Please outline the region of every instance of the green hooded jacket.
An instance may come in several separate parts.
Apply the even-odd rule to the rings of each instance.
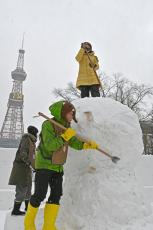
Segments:
[[[54,152],[60,149],[65,143],[64,139],[60,136],[56,136],[56,134],[53,126],[50,121],[47,120],[43,122],[42,127],[41,133],[41,137],[43,141],[41,141],[37,151],[36,153],[35,166],[36,169],[47,169],[59,172],[62,172],[63,170],[63,166],[61,165],[53,165],[51,161],[51,157],[53,153]],[[59,101],[50,106],[49,109],[55,120],[66,127],[67,127],[67,123],[62,119],[61,114],[62,109],[64,101]],[[83,145],[84,143],[80,141],[75,137],[72,137],[70,141],[69,142],[69,146],[77,150],[81,150],[83,149]]]

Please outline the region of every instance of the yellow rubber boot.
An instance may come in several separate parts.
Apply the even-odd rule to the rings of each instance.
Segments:
[[[43,230],[57,230],[56,226],[55,225],[56,220],[58,213],[59,209],[59,205],[53,204],[48,204],[48,202],[45,206],[44,213],[44,221]]]
[[[38,210],[39,209],[34,207],[29,203],[27,212],[25,216],[24,223],[25,230],[36,230],[35,221],[35,220]]]

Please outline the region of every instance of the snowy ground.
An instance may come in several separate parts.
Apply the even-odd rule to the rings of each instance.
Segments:
[[[153,158],[150,156],[141,156],[140,151],[136,156],[132,157],[133,149],[141,150],[141,146],[133,146],[128,147],[128,154],[125,150],[125,157],[123,153],[122,142],[125,146],[132,143],[134,137],[129,136],[131,131],[136,132],[132,134],[138,135],[136,145],[140,140],[140,136],[138,124],[134,124],[136,117],[130,110],[115,103],[106,100],[98,103],[104,103],[98,105],[96,101],[85,102],[83,106],[80,102],[75,102],[80,113],[79,120],[79,124],[76,128],[80,133],[84,133],[83,125],[89,128],[84,130],[88,132],[88,137],[95,136],[98,141],[102,140],[104,146],[107,146],[107,150],[114,150],[115,155],[119,155],[123,161],[117,165],[113,165],[108,159],[96,152],[92,153],[91,151],[79,153],[72,151],[70,153],[65,172],[66,178],[64,189],[66,193],[63,197],[62,206],[59,219],[59,227],[63,221],[63,212],[67,212],[64,219],[68,221],[59,230],[132,230],[149,230],[153,229],[153,218],[149,209],[153,200]],[[15,153],[15,149],[0,149],[0,230],[23,230],[23,217],[10,217],[10,211],[13,205],[14,195],[14,187],[7,185]],[[121,205],[126,209],[124,196],[126,196],[124,189],[129,189],[129,199],[127,196],[127,207],[130,208],[135,204],[141,205],[135,208],[136,213],[130,214],[131,222],[129,219],[125,225],[123,214],[122,219],[118,218],[119,213],[110,212],[115,197],[110,197],[113,193],[118,202],[119,195],[121,200]],[[37,230],[41,230],[41,226],[43,221],[42,208],[37,218]],[[133,170],[131,174],[127,177],[128,170],[122,170],[125,165]],[[96,212],[103,212],[104,208],[106,213],[110,213],[110,216],[107,216],[102,213],[98,216]],[[94,105],[89,116],[83,112],[88,112],[91,107],[91,103]],[[145,197],[143,207],[141,201],[139,196]],[[139,160],[136,165],[136,170],[132,169],[138,158]],[[123,137],[120,139],[117,132],[121,132]],[[135,184],[139,181],[139,191]],[[113,175],[110,173],[114,173],[114,181],[110,180]],[[132,191],[137,191],[138,194],[132,195]],[[98,109],[102,106],[105,113]],[[129,216],[129,211],[125,212],[122,213]],[[137,220],[136,215],[141,216],[141,219]],[[115,205],[119,211],[119,203]],[[104,227],[104,221],[98,217],[106,219]],[[87,221],[91,223],[91,229]],[[109,138],[113,135],[113,140]],[[130,161],[134,159],[134,164]],[[116,192],[111,190],[116,188]],[[143,216],[143,208],[144,208],[144,219]],[[69,217],[71,212],[72,219]],[[120,176],[124,174],[125,178]],[[73,228],[72,222],[75,224]],[[110,223],[107,222],[110,218]],[[72,173],[72,166],[74,169]],[[91,217],[93,211],[93,218]],[[136,174],[136,180],[134,176]],[[76,182],[78,186],[76,187]],[[113,225],[115,223],[119,224]]]
[[[11,168],[12,168],[12,164],[14,157],[15,153],[15,149],[0,149],[0,187],[0,229],[3,230],[4,228],[4,222],[6,214],[12,207],[14,196],[14,187],[12,186],[8,186],[8,180]]]

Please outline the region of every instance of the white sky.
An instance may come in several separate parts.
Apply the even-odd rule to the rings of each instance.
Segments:
[[[6,111],[7,100],[12,87],[11,71],[15,69],[18,55],[18,49],[21,47],[22,35],[25,31],[25,70],[27,73],[27,78],[24,84],[24,93],[25,97],[24,116],[25,125],[34,124],[38,122],[31,117],[39,111],[48,113],[48,107],[54,100],[53,96],[51,93],[54,87],[65,87],[69,81],[75,82],[78,69],[78,65],[75,60],[75,55],[80,47],[80,43],[84,41],[89,41],[93,44],[93,48],[99,58],[101,66],[101,70],[109,74],[116,72],[122,72],[126,77],[139,83],[153,84],[153,66],[152,62],[153,58],[153,0],[0,0],[0,98],[0,125],[2,124]]]

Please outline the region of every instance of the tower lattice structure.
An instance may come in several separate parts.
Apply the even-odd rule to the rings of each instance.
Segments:
[[[22,136],[24,132],[23,115],[23,105],[24,101],[23,90],[23,81],[25,81],[27,75],[25,71],[24,70],[24,56],[25,50],[23,50],[23,46],[22,44],[22,49],[19,49],[19,53],[17,62],[17,66],[15,70],[11,72],[11,74],[13,81],[13,85],[12,90],[9,96],[7,107],[7,111],[5,117],[1,130],[0,135],[0,147],[13,148],[14,148],[18,147],[21,137]]]

